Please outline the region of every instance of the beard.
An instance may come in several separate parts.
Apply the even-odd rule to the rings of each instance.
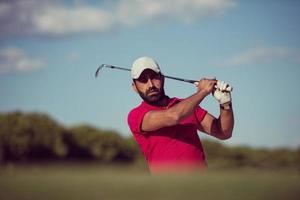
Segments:
[[[140,91],[138,91],[139,94],[142,99],[147,103],[151,105],[158,106],[160,105],[160,101],[165,97],[165,92],[163,88],[159,89],[154,86],[150,88],[144,93]]]

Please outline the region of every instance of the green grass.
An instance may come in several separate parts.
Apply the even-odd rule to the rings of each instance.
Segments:
[[[12,165],[0,168],[0,200],[7,200],[66,200],[70,199],[74,200],[113,199],[131,200],[135,199],[148,200],[152,199],[159,200],[205,199],[240,200],[267,199],[277,200],[287,199],[285,200],[299,199],[300,195],[300,173],[296,171],[290,171],[284,170],[276,171],[242,170],[225,170],[208,170],[205,174],[182,175],[151,176],[144,169],[126,166],[77,165],[65,164],[67,165],[54,165],[16,166]]]

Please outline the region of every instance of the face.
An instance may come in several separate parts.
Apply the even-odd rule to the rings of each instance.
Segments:
[[[165,96],[164,89],[164,78],[162,74],[154,72],[153,70],[147,69],[143,71],[143,72],[138,79],[135,79],[133,84],[133,88],[141,97],[144,101],[148,103],[153,105],[157,105],[159,102]]]

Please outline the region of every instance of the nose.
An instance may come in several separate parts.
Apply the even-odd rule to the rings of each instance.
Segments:
[[[149,77],[148,76],[147,84],[149,88],[153,86],[152,79]]]

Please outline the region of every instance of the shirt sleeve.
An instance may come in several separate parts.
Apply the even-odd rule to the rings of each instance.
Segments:
[[[195,115],[196,121],[197,119],[197,121],[199,125],[205,116],[207,112],[207,111],[199,106],[198,105],[194,113]]]
[[[130,129],[133,134],[144,133],[141,129],[142,122],[145,115],[148,111],[147,109],[141,109],[135,108],[137,109],[133,109],[128,115],[127,121]]]

